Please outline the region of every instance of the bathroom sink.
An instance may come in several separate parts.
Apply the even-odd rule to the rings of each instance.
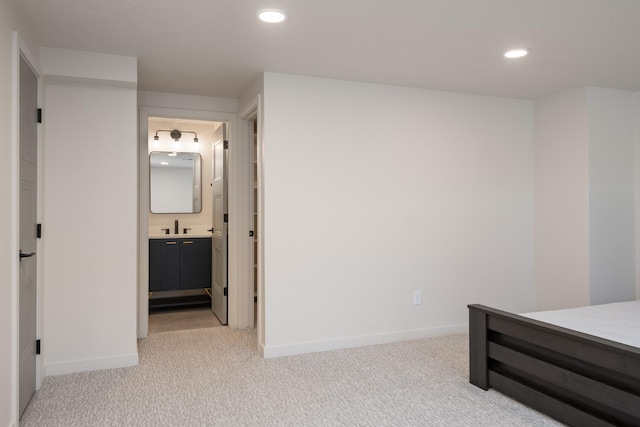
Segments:
[[[212,233],[208,233],[206,234],[160,234],[148,235],[149,239],[160,239],[191,238],[203,238],[212,237]]]
[[[212,228],[212,226],[202,225],[180,225],[179,229],[180,233],[175,235],[174,228],[167,225],[166,227],[156,226],[150,226],[148,230],[148,235],[149,239],[193,238],[211,237],[212,233],[208,230]],[[169,228],[171,234],[165,234],[164,228]],[[187,228],[187,234],[184,233],[184,228]]]

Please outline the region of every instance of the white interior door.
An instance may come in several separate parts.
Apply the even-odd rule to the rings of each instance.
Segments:
[[[222,324],[227,324],[228,275],[227,250],[228,243],[227,230],[228,225],[227,218],[227,155],[228,151],[227,124],[223,123],[216,131],[214,135],[213,150],[213,225],[212,248],[212,310]]]
[[[37,194],[37,90],[38,84],[37,77],[25,60],[21,57],[20,62],[20,187],[19,240],[20,248],[19,259],[19,410],[22,415],[35,391],[36,385],[36,328],[37,298],[36,275],[37,267],[36,260]]]

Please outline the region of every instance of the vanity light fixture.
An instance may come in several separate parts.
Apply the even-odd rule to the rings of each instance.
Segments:
[[[264,22],[271,23],[279,23],[285,21],[287,18],[287,14],[283,10],[275,9],[263,9],[258,12],[257,15],[260,20]]]
[[[512,59],[520,58],[525,56],[529,53],[528,49],[524,48],[517,48],[515,49],[511,49],[505,52],[504,55],[505,58]]]
[[[159,141],[158,131],[159,132],[169,132],[171,137],[175,142],[179,142],[180,139],[183,133],[193,133],[194,137],[193,141],[198,144],[199,140],[197,136],[197,133],[193,131],[182,131],[175,129],[173,130],[158,130],[155,132],[154,141]]]

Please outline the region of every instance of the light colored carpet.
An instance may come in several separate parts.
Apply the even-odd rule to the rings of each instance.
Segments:
[[[467,336],[454,336],[263,360],[256,352],[256,332],[219,328],[209,328],[154,334],[139,343],[140,365],[130,368],[48,377],[24,415],[20,426],[361,426],[556,426],[560,424],[494,391],[486,392],[468,383]]]

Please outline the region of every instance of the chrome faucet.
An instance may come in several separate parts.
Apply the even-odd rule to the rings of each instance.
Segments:
[[[177,218],[174,223],[174,234],[179,234],[179,224]]]

